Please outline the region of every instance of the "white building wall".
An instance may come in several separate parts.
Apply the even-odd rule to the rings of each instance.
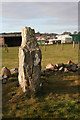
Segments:
[[[58,37],[58,40],[61,40],[61,43],[67,43],[72,41],[72,36],[66,35],[58,35],[55,37]]]

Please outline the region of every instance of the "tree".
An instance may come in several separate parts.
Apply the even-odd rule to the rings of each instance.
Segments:
[[[77,34],[77,31],[74,31],[74,34]]]
[[[67,34],[71,35],[71,32],[63,32],[62,35],[67,35]]]
[[[80,36],[80,31],[78,33]]]

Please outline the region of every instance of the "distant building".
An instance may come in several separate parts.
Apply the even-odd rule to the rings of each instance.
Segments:
[[[40,45],[45,44],[56,44],[57,42],[60,43],[70,43],[75,40],[77,43],[78,39],[78,36],[76,35],[71,35],[71,36],[67,34],[68,35],[51,35],[53,36],[46,35],[40,36],[36,36],[37,43]],[[8,47],[16,46],[20,46],[22,41],[22,38],[21,33],[4,33],[0,34],[0,46],[4,46],[6,43]]]
[[[1,34],[0,35],[0,47],[2,45],[3,47],[6,43],[9,47],[14,46],[20,46],[21,44],[22,39],[21,34],[22,33],[3,33]]]
[[[46,45],[51,44],[56,44],[57,42],[60,43],[62,42],[56,38],[58,37],[52,36],[54,37],[46,36],[47,37],[39,36],[41,37],[36,37],[37,41],[39,45],[46,44]]]
[[[72,36],[68,35],[57,35],[57,37],[56,35],[57,39],[61,41],[61,43],[71,43],[72,41]]]

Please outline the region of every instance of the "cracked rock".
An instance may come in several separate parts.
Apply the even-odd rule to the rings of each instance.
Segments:
[[[41,59],[42,57],[41,50],[40,50],[35,37],[35,33],[34,29],[31,29],[30,27],[26,27],[22,29],[22,43],[19,49],[19,75],[18,77],[19,83],[24,92],[28,91],[29,89],[33,91],[37,91],[39,89],[40,85],[40,81],[41,67]]]

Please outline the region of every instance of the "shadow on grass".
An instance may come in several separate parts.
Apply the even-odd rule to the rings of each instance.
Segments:
[[[52,72],[51,74],[47,74],[46,76],[41,77],[41,81],[43,82],[43,85],[40,89],[36,94],[36,97],[42,98],[40,97],[44,98],[50,94],[51,92],[54,96],[54,94],[78,94],[80,91],[79,76],[77,73],[60,73],[56,75],[55,76]]]
[[[42,88],[41,86],[39,90],[37,93],[36,92],[34,96],[40,98],[38,99],[43,98],[43,100],[46,96],[47,97],[50,93],[54,95],[57,94],[76,94],[80,92],[80,86],[79,81],[80,75],[79,77],[78,73],[58,73],[56,74],[52,72],[46,74],[42,76],[41,77]],[[15,87],[19,88],[17,87],[19,87],[18,78],[18,74],[17,74],[14,76],[13,74],[11,78],[9,78],[8,83],[7,85],[4,85],[3,90],[4,95],[3,93],[4,96],[5,92],[8,92],[6,91],[10,92],[10,88],[14,88],[13,89],[15,92]]]
[[[19,111],[23,113],[18,115],[21,116],[21,115],[28,117],[28,115],[36,116],[36,114],[38,114],[37,117],[40,116],[44,116],[45,112],[49,114],[49,117],[51,114],[52,116],[55,109],[57,110],[54,105],[56,105],[56,107],[61,108],[62,104],[64,108],[64,105],[66,100],[63,98],[64,99],[64,101],[63,103],[60,104],[60,101],[62,98],[63,97],[66,97],[61,95],[66,94],[74,94],[80,92],[79,87],[80,89],[80,85],[75,83],[76,79],[78,82],[78,76],[75,72],[75,74],[70,73],[72,74],[66,73],[67,74],[62,73],[58,73],[56,76],[54,73],[50,73],[43,76],[41,76],[41,81],[43,84],[39,91],[33,96],[31,95],[30,99],[25,93],[23,93],[21,89],[18,85],[18,83],[17,76],[10,78],[9,79],[7,83],[3,85],[3,89],[2,93],[3,95],[2,106],[2,110],[3,116],[4,118],[8,117],[12,117],[17,115]],[[60,95],[60,100],[56,98],[55,94],[59,94]],[[53,105],[53,110],[49,105],[51,104],[52,107]],[[48,95],[52,94],[51,95],[51,96]],[[59,104],[61,105],[59,107]],[[57,103],[55,102],[58,101]],[[28,111],[29,113],[26,112]],[[51,102],[53,103],[50,103]],[[25,115],[24,114],[25,112]]]

